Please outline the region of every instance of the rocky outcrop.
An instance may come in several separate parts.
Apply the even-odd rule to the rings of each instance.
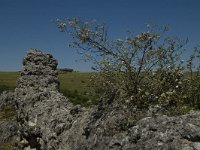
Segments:
[[[23,69],[15,90],[15,96],[17,115],[17,119],[19,126],[19,132],[20,140],[17,149],[58,150],[139,150],[143,149],[150,150],[166,150],[170,149],[177,150],[196,150],[200,149],[200,111],[192,112],[186,115],[171,117],[159,114],[160,115],[150,115],[139,111],[130,106],[130,102],[116,99],[112,101],[112,99],[106,104],[103,98],[99,101],[98,105],[87,109],[78,105],[74,105],[65,97],[59,92],[59,83],[56,70],[57,62],[52,55],[44,53],[35,49],[31,49],[23,61]]]
[[[3,111],[4,108],[9,105],[9,106],[13,106],[14,108],[15,104],[14,97],[14,92],[9,91],[5,91],[1,93],[0,98],[0,111]]]
[[[19,125],[19,129],[21,141],[17,149],[23,149],[28,147],[32,148],[41,149],[59,149],[62,147],[64,141],[63,132],[69,130],[72,126],[74,121],[81,117],[80,113],[84,111],[77,106],[73,106],[68,99],[58,92],[59,84],[56,68],[57,66],[57,62],[52,55],[43,53],[35,49],[31,49],[23,61],[23,69],[21,73],[21,76],[17,82],[17,86],[15,90],[15,96],[17,111],[17,117]],[[81,113],[83,115],[85,113]]]
[[[17,141],[17,135],[18,125],[15,116],[15,112],[14,107],[15,103],[14,98],[14,93],[9,91],[4,91],[0,96],[0,143],[11,142]]]
[[[157,149],[162,150],[162,149],[166,150],[170,149],[175,150],[199,150],[200,148],[200,120],[199,122],[200,116],[200,112],[192,112],[189,114],[177,117],[157,116],[159,117],[147,117],[142,119],[137,122],[135,126],[129,129],[129,134],[128,132],[129,140],[130,141],[131,141],[136,144],[132,144],[131,148],[134,149]]]

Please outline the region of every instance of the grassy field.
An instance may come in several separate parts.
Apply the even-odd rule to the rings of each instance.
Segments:
[[[3,89],[8,90],[8,89],[13,90],[15,88],[16,84],[16,80],[17,80],[19,76],[19,72],[0,72],[0,92],[1,94],[2,90],[5,90]]]
[[[81,93],[84,93],[88,91],[88,84],[90,77],[91,73],[85,72],[71,72],[73,73],[69,73],[59,74],[58,79],[59,77],[60,85],[60,89],[61,91],[68,90],[73,91],[77,91]]]
[[[93,95],[92,97],[89,93],[89,89],[90,90],[88,86],[89,81],[92,74],[93,73],[85,72],[71,72],[73,73],[69,73],[59,74],[58,79],[59,77],[60,85],[60,92],[62,93],[66,96],[75,104],[80,104],[86,106],[95,103],[96,97]]]
[[[92,73],[86,72],[70,72],[68,73],[59,73],[59,76],[58,76],[60,83],[60,92],[62,93],[70,99],[73,103],[77,104],[88,105],[91,101],[94,102],[94,99],[95,97],[88,94],[89,92],[88,84],[90,77]],[[15,88],[17,79],[19,78],[20,74],[19,72],[0,72],[0,93],[4,90],[12,90]]]

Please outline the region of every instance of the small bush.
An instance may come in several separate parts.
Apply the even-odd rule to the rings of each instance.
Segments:
[[[148,25],[147,30],[135,35],[129,32],[127,36],[123,39],[109,40],[107,34],[107,29],[105,25],[98,24],[96,21],[84,22],[76,18],[74,19],[58,20],[57,23],[59,29],[63,32],[65,32],[72,37],[73,41],[69,46],[78,49],[78,51],[85,59],[93,62],[94,66],[93,68],[96,72],[92,78],[91,85],[92,89],[96,95],[106,95],[108,99],[120,99],[125,100],[129,99],[131,103],[130,107],[134,106],[140,109],[146,109],[153,105],[158,105],[170,112],[179,114],[192,109],[196,109],[200,108],[200,78],[199,73],[200,67],[199,63],[200,59],[200,48],[195,48],[194,52],[187,61],[182,61],[182,55],[185,50],[185,46],[189,40],[181,40],[175,36],[169,37],[168,31],[167,27],[152,26]],[[185,78],[184,74],[189,72],[189,78]]]
[[[69,73],[75,71],[73,69],[67,68],[59,68],[61,69],[57,69],[59,73]]]

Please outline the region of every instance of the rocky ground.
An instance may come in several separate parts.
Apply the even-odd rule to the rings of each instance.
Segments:
[[[23,60],[23,69],[21,72],[21,77],[18,79],[16,88],[14,92],[0,95],[0,106],[2,109],[8,104],[15,106],[16,114],[16,118],[9,122],[4,122],[0,121],[0,132],[4,134],[0,134],[0,142],[12,140],[16,140],[18,144],[16,144],[15,149],[24,150],[32,149],[41,150],[144,150],[200,150],[200,111],[191,112],[185,115],[173,117],[169,117],[165,115],[153,114],[147,113],[145,114],[129,107],[130,105],[129,101],[117,100],[110,101],[110,104],[105,103],[103,98],[99,101],[98,105],[91,108],[85,108],[78,105],[74,105],[65,97],[59,92],[59,83],[56,70],[57,62],[52,55],[44,53],[38,50],[31,49]]]
[[[14,94],[13,92],[5,91],[0,95],[0,149],[5,150],[9,150],[18,139],[18,133],[17,135],[18,128],[18,124],[16,118],[16,114],[14,106],[15,105]]]

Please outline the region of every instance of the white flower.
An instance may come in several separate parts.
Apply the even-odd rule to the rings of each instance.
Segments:
[[[117,40],[118,42],[122,42],[123,40],[119,38]]]
[[[130,99],[133,100],[134,96],[131,96]]]
[[[161,97],[165,97],[166,96],[164,92],[163,94],[162,92]]]
[[[178,82],[178,84],[182,84],[182,82]]]

